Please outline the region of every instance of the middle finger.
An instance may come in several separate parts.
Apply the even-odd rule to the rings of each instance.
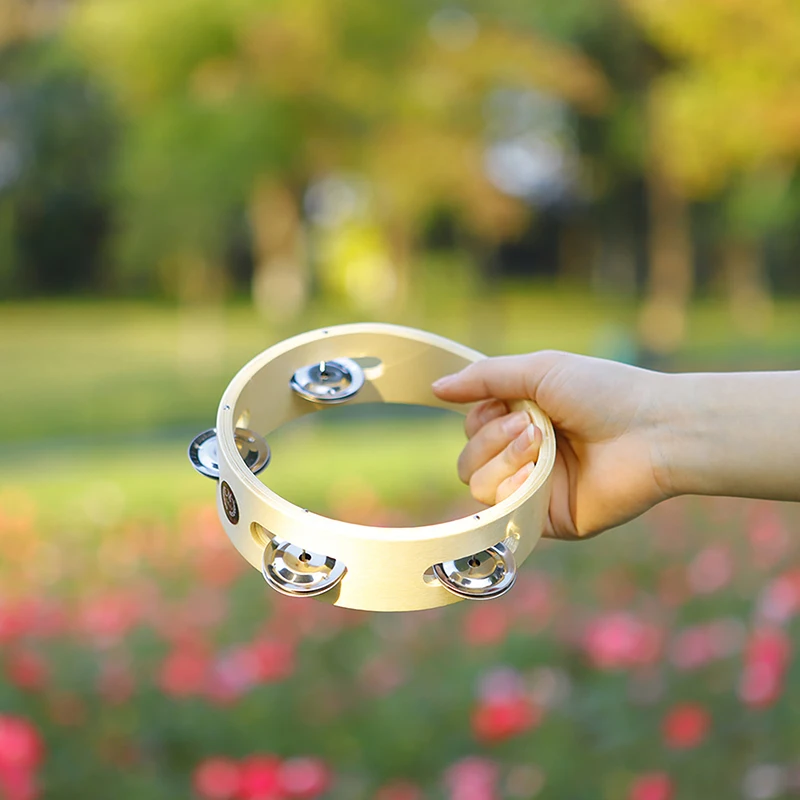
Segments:
[[[525,412],[515,412],[492,420],[477,431],[463,449],[458,460],[458,473],[461,481],[468,484],[474,472],[486,464],[497,455],[526,428],[530,421],[529,415]]]

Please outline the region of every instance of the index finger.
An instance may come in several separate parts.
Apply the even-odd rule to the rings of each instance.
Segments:
[[[488,358],[475,362],[459,372],[441,379],[433,384],[434,393],[441,398],[453,402],[471,402],[490,398],[509,399],[535,399],[536,388],[561,354],[545,351],[525,355],[507,356]]]

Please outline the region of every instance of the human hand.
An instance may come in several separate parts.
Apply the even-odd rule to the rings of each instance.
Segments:
[[[658,414],[662,382],[667,376],[607,360],[545,350],[527,355],[487,358],[433,384],[434,393],[443,400],[461,403],[483,401],[471,409],[464,422],[468,441],[458,461],[459,477],[469,485],[474,498],[489,505],[503,500],[519,487],[532,471],[543,433],[529,425],[527,413],[509,413],[508,400],[531,398],[551,419],[556,430],[557,452],[552,479],[552,496],[544,535],[552,538],[577,539],[589,537],[634,518],[668,496],[657,474],[660,458],[658,432],[663,429],[663,413]]]

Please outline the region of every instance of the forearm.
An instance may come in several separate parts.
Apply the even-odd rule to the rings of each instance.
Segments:
[[[661,375],[654,386],[661,395],[655,402],[658,418],[655,435],[654,458],[658,480],[668,494],[703,494],[800,501],[800,372],[772,372],[768,373],[693,374]]]

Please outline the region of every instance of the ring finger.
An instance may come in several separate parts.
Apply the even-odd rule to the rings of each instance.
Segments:
[[[499,453],[471,475],[469,483],[471,492],[474,498],[488,505],[496,502],[499,488],[504,481],[515,474],[526,464],[536,460],[542,441],[542,432],[531,423],[518,436]]]

